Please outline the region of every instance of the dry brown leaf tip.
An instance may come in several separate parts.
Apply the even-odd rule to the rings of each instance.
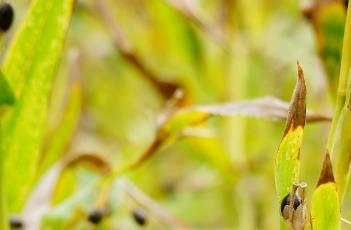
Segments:
[[[335,181],[332,168],[332,164],[331,162],[329,153],[327,151],[323,164],[321,174],[319,180],[317,184],[317,187],[323,184],[329,183],[330,182],[335,183]]]
[[[284,133],[284,137],[291,129],[293,130],[299,126],[300,126],[304,127],[305,123],[306,115],[306,86],[303,71],[298,62],[297,65],[297,81],[292,97],[289,108],[286,129]]]

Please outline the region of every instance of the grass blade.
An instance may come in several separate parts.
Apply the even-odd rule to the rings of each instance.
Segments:
[[[6,195],[9,211],[14,212],[18,212],[23,205],[32,185],[36,171],[39,152],[43,140],[43,136],[47,114],[47,106],[49,94],[52,82],[52,78],[61,53],[66,32],[70,21],[74,0],[51,1],[41,0],[36,0],[31,3],[30,8],[11,44],[3,65],[3,71],[18,100],[16,104],[4,118],[3,128],[4,138],[4,157],[6,158],[5,169],[6,175],[12,180],[5,184]]]
[[[311,212],[312,228],[319,230],[331,230],[340,229],[340,218],[341,220],[339,202],[336,186],[333,174],[332,165],[328,152],[325,157],[321,174],[315,190],[312,197],[311,208]]]
[[[286,128],[276,156],[275,169],[275,176],[276,188],[279,204],[279,206],[283,199],[291,190],[293,184],[299,182],[299,171],[300,163],[299,159],[300,153],[300,148],[302,141],[304,125],[305,125],[306,107],[306,87],[302,69],[298,64],[298,80],[294,92],[292,96]]]

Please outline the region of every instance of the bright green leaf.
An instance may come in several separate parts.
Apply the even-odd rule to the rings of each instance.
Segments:
[[[4,62],[3,71],[18,100],[15,107],[9,111],[4,118],[4,124],[3,128],[4,140],[5,173],[10,180],[6,180],[5,186],[6,192],[6,198],[10,212],[18,212],[23,205],[30,191],[37,168],[39,152],[43,141],[43,137],[47,115],[47,107],[49,95],[52,83],[52,79],[61,54],[66,33],[70,20],[74,3],[74,0],[51,1],[43,0],[36,0],[32,2],[29,10],[11,44]]]

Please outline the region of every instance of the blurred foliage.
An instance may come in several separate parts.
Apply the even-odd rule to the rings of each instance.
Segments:
[[[71,20],[69,7],[73,1],[12,0],[16,15],[13,27],[3,37],[0,49],[1,69],[18,99],[3,119],[4,175],[8,215],[18,215],[26,226],[44,229],[278,229],[280,225],[280,205],[277,201],[274,174],[276,153],[285,125],[284,119],[287,115],[286,101],[290,101],[296,80],[296,60],[300,63],[304,71],[307,91],[306,106],[308,110],[331,116],[335,106],[346,113],[349,90],[342,101],[336,103],[339,69],[350,68],[349,63],[340,68],[343,29],[347,7],[340,1],[327,0],[334,3],[311,8],[313,13],[308,20],[302,2],[289,0],[219,0],[76,0]],[[336,176],[336,182],[316,185],[320,177],[330,123],[309,123],[307,112],[307,122],[304,128],[299,160],[300,175],[287,183],[305,181],[308,185],[305,191],[307,208],[316,214],[318,220],[330,214],[316,211],[324,207],[323,200],[328,195],[339,208],[337,193],[338,175],[342,175],[344,198],[351,195],[347,188],[347,164]],[[341,123],[337,114],[334,118],[331,143],[347,137],[348,123]],[[13,101],[6,82],[0,75],[0,101]],[[351,219],[351,201],[346,198],[340,207],[342,218]],[[271,96],[282,100],[269,100],[263,105],[254,100]],[[339,144],[331,146],[326,147],[331,152],[337,152]],[[340,212],[333,212],[335,223],[339,222]],[[341,82],[346,88],[348,74]],[[274,106],[276,113],[269,113]],[[227,101],[232,106],[229,112]],[[13,122],[19,124],[15,130]],[[286,195],[279,193],[279,199]]]

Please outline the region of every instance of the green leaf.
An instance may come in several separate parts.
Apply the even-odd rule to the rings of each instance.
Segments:
[[[3,71],[18,100],[16,104],[4,118],[3,132],[4,134],[4,143],[5,171],[7,178],[12,178],[5,181],[6,199],[10,212],[18,212],[23,205],[30,191],[36,173],[39,153],[43,141],[43,137],[47,115],[47,105],[53,77],[59,59],[61,55],[66,32],[69,24],[74,4],[74,0],[50,1],[44,0],[36,0],[31,3],[30,8],[14,38],[11,44],[4,62]]]
[[[15,101],[13,93],[7,81],[1,71],[0,72],[0,105],[12,105],[14,102]]]
[[[332,166],[328,152],[325,157],[321,174],[315,190],[312,197],[311,206],[311,212],[312,228],[318,230],[331,230],[340,229],[340,219],[341,221],[339,202],[336,186],[333,174]]]
[[[298,80],[294,92],[292,96],[286,128],[276,156],[275,169],[275,176],[276,188],[279,204],[280,205],[283,199],[291,190],[294,183],[298,183],[299,181],[300,159],[299,161],[300,153],[300,147],[302,142],[304,125],[305,125],[306,107],[306,88],[301,67],[298,64]]]

